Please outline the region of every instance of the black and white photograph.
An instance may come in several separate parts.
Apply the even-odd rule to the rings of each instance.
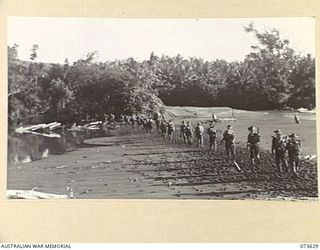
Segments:
[[[7,134],[7,199],[131,199],[210,200],[246,200],[318,202],[315,55],[315,19],[311,17],[229,18],[109,18],[35,17],[9,16],[7,20],[8,129]]]

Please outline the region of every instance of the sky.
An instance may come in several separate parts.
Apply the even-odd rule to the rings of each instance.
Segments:
[[[210,61],[218,59],[223,59],[227,61],[240,61],[253,50],[249,47],[258,43],[254,35],[245,32],[243,27],[253,22],[259,31],[274,28],[279,30],[282,38],[290,40],[290,46],[302,55],[310,54],[315,56],[315,23],[313,17],[281,18],[241,18],[199,19],[137,19],[115,18],[75,18],[45,17],[8,17],[7,35],[7,43],[10,47],[15,43],[19,45],[18,52],[18,57],[23,60],[29,60],[32,44],[39,44],[37,61],[55,63],[63,63],[67,57],[70,63],[84,57],[90,52],[98,51],[97,61],[107,61],[132,57],[139,61],[149,58],[152,51],[158,56],[165,55],[174,56],[179,54],[185,57],[199,57]]]

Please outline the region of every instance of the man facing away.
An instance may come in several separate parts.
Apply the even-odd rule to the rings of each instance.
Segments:
[[[280,130],[276,130],[274,131],[275,135],[272,138],[272,146],[271,151],[273,156],[274,155],[277,168],[278,168],[279,172],[287,171],[287,164],[285,160],[286,144],[286,138],[283,136],[281,131]]]
[[[175,130],[175,126],[173,122],[171,121],[169,121],[167,125],[167,129],[168,137],[169,141],[171,141],[173,136],[173,134]]]
[[[300,141],[297,140],[297,137],[295,133],[289,135],[289,139],[286,146],[286,150],[288,151],[289,165],[290,169],[295,176],[298,176],[298,171],[299,157],[301,148],[301,144]]]
[[[135,126],[135,120],[133,116],[130,117],[130,122],[133,129]]]
[[[186,132],[186,126],[185,121],[182,121],[181,125],[180,126],[180,138],[182,138],[184,143],[188,142],[187,141]]]
[[[216,131],[214,123],[211,123],[209,128],[207,129],[207,133],[209,136],[209,149],[211,150],[213,148],[215,152],[216,150],[216,145],[217,131]]]
[[[167,133],[167,124],[165,120],[162,120],[160,124],[161,135],[165,138],[165,137]]]
[[[187,142],[187,143],[191,145],[192,144],[193,128],[190,122],[188,121],[186,125],[185,131]]]
[[[151,133],[153,128],[153,120],[149,118],[148,120],[147,118],[146,125],[146,129],[148,133]]]
[[[156,125],[157,133],[161,132],[160,131],[161,120],[159,116],[155,121]]]
[[[231,159],[234,163],[235,159],[235,134],[233,130],[231,125],[228,125],[227,128],[228,129],[224,131],[222,141],[221,139],[221,143],[225,142],[226,155],[229,161]]]
[[[255,163],[255,159],[257,162],[257,164],[260,164],[260,154],[259,143],[261,139],[260,135],[258,133],[256,128],[252,126],[251,126],[247,129],[250,131],[248,135],[247,142],[247,147],[249,147],[250,151],[250,156],[251,164],[254,165]]]
[[[198,146],[203,147],[203,138],[204,128],[201,122],[198,122],[196,128],[195,127],[195,132],[197,144]]]

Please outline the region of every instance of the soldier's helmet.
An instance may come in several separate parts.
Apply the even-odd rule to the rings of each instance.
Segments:
[[[281,130],[278,129],[273,132],[277,135],[281,135],[282,134]]]
[[[297,137],[298,136],[294,133],[293,132],[290,136],[289,134],[289,138],[292,138],[293,139]]]
[[[256,131],[256,127],[252,126],[251,126],[247,128],[249,129],[248,130],[251,132],[255,132]]]

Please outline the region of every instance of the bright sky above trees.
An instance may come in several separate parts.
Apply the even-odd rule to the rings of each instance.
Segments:
[[[61,63],[67,58],[72,62],[86,56],[88,52],[98,51],[98,61],[104,61],[132,57],[138,61],[148,59],[152,50],[157,56],[166,55],[173,56],[179,53],[184,57],[200,57],[206,60],[224,59],[228,61],[241,60],[251,51],[250,46],[257,43],[253,35],[245,32],[243,28],[251,22],[255,22],[255,27],[261,31],[268,29],[275,28],[279,30],[283,38],[290,40],[290,46],[303,55],[309,53],[315,55],[315,26],[314,19],[309,17],[287,18],[240,18],[208,19],[112,19],[84,18],[8,17],[8,45],[19,44],[18,55],[21,60],[29,60],[32,44],[38,44],[39,48],[37,61]]]

